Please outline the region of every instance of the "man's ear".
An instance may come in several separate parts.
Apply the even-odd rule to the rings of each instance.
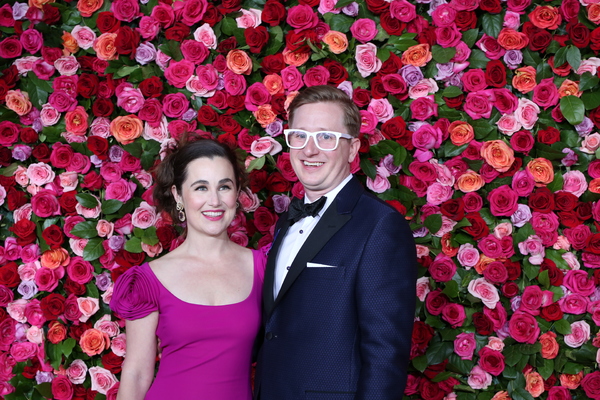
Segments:
[[[348,161],[350,163],[352,163],[355,158],[358,154],[358,152],[360,148],[360,139],[358,138],[352,138],[350,141],[350,151]]]

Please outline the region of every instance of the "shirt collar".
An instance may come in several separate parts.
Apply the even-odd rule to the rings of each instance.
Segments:
[[[327,197],[327,199],[323,207],[319,212],[319,217],[321,217],[327,209],[333,202],[338,194],[351,179],[352,179],[353,175],[349,174],[341,183],[329,192],[323,195]],[[304,203],[311,203],[305,194],[304,199]]]

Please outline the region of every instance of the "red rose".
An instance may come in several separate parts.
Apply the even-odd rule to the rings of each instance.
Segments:
[[[103,179],[101,175],[94,171],[92,171],[85,175],[85,176],[81,185],[82,188],[86,188],[92,190],[99,190],[103,185]]]
[[[285,18],[286,12],[285,6],[279,1],[273,0],[268,0],[263,7],[261,18],[263,22],[273,27],[279,25],[284,18]]]
[[[42,299],[40,304],[44,317],[48,320],[56,320],[60,315],[64,313],[65,309],[65,298],[61,295],[56,293],[52,293]]]
[[[238,11],[241,7],[241,0],[222,0],[219,5],[218,8],[219,12],[223,14],[224,15],[232,13]]]
[[[489,227],[483,218],[476,212],[471,212],[464,215],[472,226],[466,226],[462,228],[465,232],[472,236],[476,241],[488,235],[489,233]]]
[[[370,84],[371,82],[371,94],[373,98],[378,99],[386,98],[387,97],[389,93],[385,90],[382,80],[380,76],[376,76],[371,79]]]
[[[156,231],[157,238],[158,238],[163,248],[169,248],[172,242],[175,238],[178,235],[172,226],[161,226],[163,227],[158,227]]]
[[[27,197],[25,193],[19,190],[17,190],[12,186],[7,192],[7,204],[9,211],[13,211],[18,208],[27,203],[28,201]]]
[[[53,224],[43,230],[42,237],[48,246],[52,248],[57,248],[61,246],[64,240],[63,232],[57,225]]]
[[[191,32],[190,27],[187,26],[180,22],[176,22],[171,28],[166,29],[165,33],[165,37],[167,40],[171,40],[179,42],[182,42],[185,38],[189,36]]]
[[[520,290],[517,284],[513,282],[507,282],[502,286],[501,290],[504,297],[511,298],[517,295],[520,291]]]
[[[63,283],[63,288],[67,294],[72,294],[76,296],[81,296],[86,293],[86,289],[85,285],[75,282],[69,277],[67,275],[67,277],[64,284]]]
[[[389,74],[394,74],[398,73],[398,71],[403,65],[401,58],[393,53],[391,53],[389,58],[383,63],[381,69],[376,73],[382,77]]]
[[[225,132],[231,133],[234,134],[238,134],[241,130],[242,128],[240,124],[230,115],[220,115],[218,121],[218,126]]]
[[[439,384],[433,382],[425,378],[420,380],[419,385],[419,393],[421,397],[430,400],[442,400],[446,394],[441,388]]]
[[[197,118],[200,123],[206,126],[217,126],[218,124],[219,115],[217,113],[213,108],[207,105],[202,105],[198,111],[198,116]]]
[[[95,95],[98,91],[99,79],[97,75],[85,73],[82,73],[79,77],[77,84],[77,93],[83,97],[88,99]]]
[[[597,55],[600,50],[600,27],[599,27],[597,28],[596,28],[591,32],[590,37],[591,42],[590,47]]]
[[[117,33],[115,44],[117,53],[123,55],[131,55],[131,59],[135,56],[135,52],[140,42],[140,37],[139,33],[135,31],[128,26],[122,26]]]
[[[209,24],[212,27],[218,23],[222,18],[222,16],[217,9],[212,3],[208,3],[206,10],[203,16],[202,21]]]
[[[430,292],[425,299],[425,303],[427,311],[432,315],[436,316],[441,314],[444,308],[448,305],[450,301],[447,295],[443,293],[439,288],[435,290]]]
[[[502,10],[501,4],[499,0],[482,0],[479,5],[480,9],[487,12],[491,14],[497,14],[501,12]]]
[[[153,98],[158,97],[162,94],[163,88],[163,84],[161,79],[156,76],[152,76],[152,77],[145,79],[139,84],[139,88],[143,95],[147,98]]]
[[[443,98],[446,104],[449,108],[460,109],[463,103],[465,98],[464,94],[460,94],[459,96],[453,97],[452,98],[444,97]]]
[[[108,140],[99,136],[90,136],[87,141],[87,145],[88,149],[102,160],[108,159],[109,144]]]
[[[105,11],[99,13],[96,23],[97,27],[101,33],[115,33],[119,29],[121,24],[120,20],[116,19],[112,12]]]
[[[548,213],[552,211],[555,207],[554,196],[550,190],[545,187],[541,187],[536,189],[529,197],[528,202],[529,206],[532,210],[544,213]]]
[[[39,137],[38,133],[33,129],[29,127],[23,127],[20,131],[19,135],[22,142],[29,144],[30,144],[34,143],[38,141]]]
[[[10,89],[4,80],[0,78],[0,102],[4,102],[5,100],[6,95],[9,89]]]
[[[53,167],[57,168],[61,168],[65,169],[71,164],[74,153],[73,149],[70,145],[66,145],[59,143],[54,143],[50,157],[50,162]]]
[[[284,115],[285,111],[285,106],[286,96],[282,94],[277,94],[272,96],[271,103],[272,111],[276,113],[278,115]]]
[[[490,335],[493,331],[493,322],[486,315],[481,312],[475,312],[472,317],[473,324],[475,327],[477,333],[481,335],[486,336]]]
[[[592,218],[592,203],[588,202],[582,202],[576,207],[575,211],[578,218],[585,221],[591,218]]]
[[[271,212],[265,207],[261,206],[254,212],[254,224],[258,231],[264,234],[270,231],[270,230],[276,222],[277,218],[275,214]]]
[[[254,170],[250,172],[249,177],[250,186],[252,193],[256,193],[263,189],[266,185],[266,181],[268,177],[268,173],[264,170]]]
[[[4,265],[0,267],[0,284],[12,288],[18,286],[21,281],[20,277],[18,273],[18,265],[14,262],[11,261]]]
[[[54,399],[59,400],[71,400],[73,396],[74,392],[73,385],[67,376],[63,375],[59,375],[53,379],[51,385],[52,394]]]
[[[288,180],[284,178],[280,172],[276,171],[268,176],[266,184],[267,189],[273,192],[277,192],[282,193],[291,190],[291,184]]]
[[[110,351],[109,353],[103,355],[101,359],[104,367],[111,372],[115,374],[120,373],[122,369],[121,367],[125,357],[117,356],[114,352]]]
[[[353,92],[353,100],[355,104],[359,107],[365,107],[370,103],[371,97],[370,93],[366,90],[361,88],[356,88]]]
[[[480,359],[479,362],[480,367],[485,371],[495,376],[500,375],[503,371],[505,367],[505,362],[504,355],[500,351],[494,350],[488,347],[483,347],[479,352]]]
[[[348,73],[346,69],[342,64],[337,61],[329,59],[326,59],[323,66],[329,71],[330,75],[328,83],[332,84],[337,85],[344,81],[348,79]]]
[[[512,261],[508,259],[504,261],[504,265],[506,268],[508,275],[508,279],[509,281],[513,281],[517,279],[521,276],[521,267],[520,263],[516,261]]]
[[[282,175],[287,181],[294,182],[298,181],[298,177],[294,171],[290,161],[290,154],[286,152],[281,153],[277,159],[276,165]]]
[[[125,250],[121,250],[116,253],[115,258],[115,262],[122,266],[130,267],[142,264],[145,258],[145,253],[132,253]]]
[[[580,23],[568,23],[567,26],[567,32],[571,41],[573,45],[579,48],[584,48],[588,46],[590,42],[590,30],[584,25]]]
[[[548,127],[548,128],[541,130],[538,131],[537,136],[537,141],[544,144],[550,145],[556,142],[560,141],[560,131],[557,129],[553,127]]]
[[[523,29],[522,30],[529,39],[529,49],[533,51],[545,51],[547,47],[548,47],[552,40],[552,36],[547,30],[538,28],[533,25],[530,21],[526,21],[523,25]]]
[[[261,62],[262,71],[266,74],[277,74],[281,72],[286,66],[282,53],[278,53],[274,55],[268,55],[263,58]]]
[[[80,339],[82,334],[93,327],[90,322],[84,322],[86,323],[81,323],[77,325],[71,325],[69,328],[69,336],[79,342]]]
[[[221,41],[220,41],[216,50],[220,53],[227,53],[232,50],[236,48],[238,44],[236,38],[233,36]]]
[[[244,30],[244,34],[246,41],[247,45],[250,47],[250,51],[255,54],[260,53],[263,47],[265,46],[269,39],[269,34],[265,26],[260,26],[256,28],[250,27]]]
[[[225,133],[218,136],[217,140],[221,143],[226,145],[233,149],[235,148],[237,141],[234,134],[229,133]]]
[[[67,215],[74,215],[77,213],[75,208],[78,202],[76,198],[77,191],[70,191],[64,193],[59,199],[59,204],[62,212]]]
[[[579,201],[578,197],[573,194],[569,192],[562,191],[554,192],[554,203],[557,210],[564,211],[570,211],[574,210],[577,205],[578,205]]]
[[[245,96],[243,95],[228,95],[227,98],[227,103],[229,108],[226,113],[229,114],[236,114],[241,111],[245,109]]]
[[[383,11],[380,16],[380,23],[382,28],[390,35],[401,35],[406,29],[406,23],[402,22],[395,18],[390,15],[392,14],[388,11]]]
[[[27,219],[21,219],[11,227],[8,229],[12,232],[17,236],[17,242],[20,246],[24,246],[34,242],[36,239],[36,232],[35,234],[36,227],[35,223]]]
[[[397,200],[386,200],[386,203],[390,205],[400,213],[400,214],[405,215],[406,215],[407,211],[406,207],[399,201]]]
[[[501,60],[492,60],[487,63],[485,74],[486,83],[492,87],[501,88],[506,86],[506,68]]]
[[[441,204],[440,209],[441,213],[445,216],[453,220],[458,221],[462,220],[465,214],[464,209],[464,203],[461,197],[457,199],[452,199],[448,200]]]
[[[583,223],[583,221],[578,218],[577,214],[573,211],[561,211],[556,214],[558,215],[560,224],[564,226],[569,228],[573,228]]]
[[[389,9],[390,4],[384,0],[366,0],[366,3],[368,10],[376,14],[380,14],[385,11]]]
[[[61,18],[61,14],[59,9],[49,4],[44,4],[42,7],[43,16],[42,21],[43,22],[47,25],[53,25],[57,23]]]
[[[540,317],[550,322],[555,321],[561,320],[563,317],[563,312],[560,308],[559,303],[555,302],[545,307],[541,307],[540,312]]]

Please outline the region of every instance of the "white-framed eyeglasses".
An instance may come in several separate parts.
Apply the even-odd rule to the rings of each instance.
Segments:
[[[283,133],[284,133],[287,145],[292,149],[301,149],[305,147],[310,137],[312,137],[317,147],[318,148],[323,151],[332,151],[336,149],[339,143],[339,138],[350,139],[354,138],[349,134],[331,131],[324,131],[310,132],[299,129],[285,129]]]

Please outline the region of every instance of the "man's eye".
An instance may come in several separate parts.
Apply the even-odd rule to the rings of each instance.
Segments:
[[[333,140],[335,137],[336,136],[330,133],[322,133],[321,136],[322,139],[325,140]]]

